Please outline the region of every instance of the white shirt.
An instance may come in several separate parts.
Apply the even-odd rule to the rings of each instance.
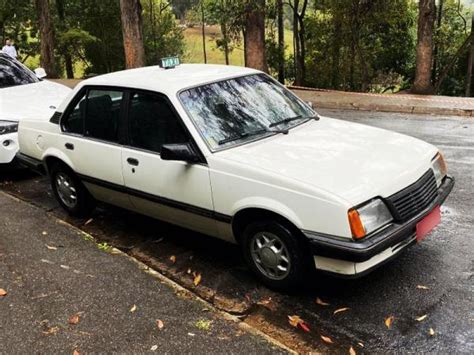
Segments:
[[[13,45],[7,46],[9,45],[5,45],[2,49],[3,52],[14,58],[17,58],[17,52],[14,46]]]

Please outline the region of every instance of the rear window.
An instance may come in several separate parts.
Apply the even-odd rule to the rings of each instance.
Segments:
[[[35,83],[39,82],[40,80],[34,73],[25,67],[17,61],[13,59],[8,59],[5,57],[0,55],[0,89],[5,88]]]

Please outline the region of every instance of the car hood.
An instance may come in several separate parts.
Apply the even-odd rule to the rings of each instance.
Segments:
[[[71,91],[68,87],[49,81],[45,80],[38,83],[24,85],[0,89],[0,119],[6,120],[19,121],[23,119],[49,119],[55,111],[57,106],[68,96]]]
[[[288,135],[278,135],[222,151],[218,154],[221,158],[230,160],[279,175],[284,178],[298,181],[341,198],[354,206],[377,196],[387,197],[399,191],[417,180],[430,168],[432,159],[437,151],[435,147],[423,141],[401,134],[365,125],[325,117],[321,117],[320,121],[312,121],[290,130]]]

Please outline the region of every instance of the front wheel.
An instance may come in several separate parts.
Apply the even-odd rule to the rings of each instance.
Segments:
[[[50,171],[52,189],[57,200],[60,204],[71,216],[80,217],[86,217],[91,213],[95,205],[94,200],[73,171],[62,164],[55,164]]]
[[[283,289],[298,285],[301,281],[306,270],[307,262],[307,258],[300,238],[292,233],[291,229],[280,223],[275,221],[252,222],[244,231],[242,241],[243,254],[247,263],[260,280],[266,285],[272,288]]]

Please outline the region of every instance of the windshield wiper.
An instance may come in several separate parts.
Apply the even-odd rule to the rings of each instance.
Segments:
[[[249,137],[259,135],[263,133],[277,133],[288,134],[288,130],[271,130],[264,128],[265,129],[260,129],[255,131],[249,132],[244,132],[240,134],[226,138],[218,142],[219,146],[220,145],[235,141],[240,139]]]
[[[292,117],[281,120],[270,124],[269,127],[270,128],[277,126],[284,123],[288,123],[296,120],[305,119],[312,119],[319,120],[319,115],[309,116],[304,117],[300,115],[298,115],[293,117]]]

